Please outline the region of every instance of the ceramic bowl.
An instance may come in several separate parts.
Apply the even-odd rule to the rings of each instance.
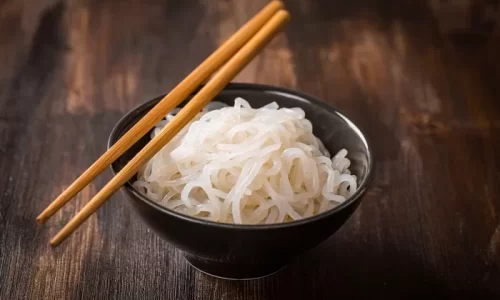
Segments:
[[[374,167],[371,149],[362,131],[345,115],[326,103],[311,96],[283,88],[252,84],[229,84],[214,100],[233,105],[235,97],[241,97],[248,101],[252,107],[259,107],[274,101],[281,107],[300,107],[306,112],[306,117],[312,122],[314,134],[321,139],[331,154],[343,148],[348,149],[348,157],[351,161],[350,171],[358,177],[358,189],[354,195],[335,208],[318,215],[298,221],[268,225],[242,225],[218,223],[190,217],[168,209],[149,199],[133,187],[134,177],[121,188],[143,222],[169,243],[183,252],[187,261],[197,269],[214,276],[231,279],[246,279],[262,277],[279,271],[292,259],[315,247],[334,233],[345,223],[357,208],[370,183]],[[160,96],[137,107],[125,115],[116,125],[109,138],[108,147],[114,143],[155,105],[164,96]],[[149,133],[111,165],[112,172],[116,174],[150,139]]]

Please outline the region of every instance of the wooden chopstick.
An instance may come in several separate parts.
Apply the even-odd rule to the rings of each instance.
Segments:
[[[185,126],[230,82],[271,39],[278,31],[282,26],[288,22],[290,17],[288,12],[280,10],[258,31],[256,35],[235,54],[221,69],[186,105],[137,155],[124,166],[116,176],[109,181],[107,185],[97,193],[91,201],[50,241],[51,246],[55,247],[64,240],[75,230],[90,216],[111,196],[124,184],[137,173],[141,166],[147,162]]]
[[[38,224],[43,224],[54,214],[117,159],[143,136],[169,112],[185,99],[208,78],[225,63],[260,29],[268,22],[275,13],[283,7],[282,1],[272,1],[203,62],[165,97],[109,149],[83,173],[65,190],[38,216],[36,220]]]

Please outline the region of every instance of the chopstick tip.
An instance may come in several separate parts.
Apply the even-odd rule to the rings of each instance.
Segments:
[[[39,215],[36,219],[36,223],[39,225],[43,225],[45,223],[46,219],[43,215]]]
[[[284,7],[284,3],[282,1],[278,0],[273,0],[271,3],[276,6],[280,8],[283,8]]]
[[[277,12],[277,15],[282,15],[284,19],[288,20],[286,21],[290,20],[291,16],[289,12],[286,10],[281,10]]]
[[[61,242],[58,238],[57,240],[57,237],[54,237],[49,243],[52,248],[54,248],[58,246]]]

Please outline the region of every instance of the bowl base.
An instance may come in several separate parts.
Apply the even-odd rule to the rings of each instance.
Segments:
[[[215,262],[186,254],[184,256],[186,260],[192,267],[201,272],[210,276],[227,280],[252,280],[267,277],[275,274],[281,271],[286,267],[285,263],[265,265],[252,265],[230,264]]]

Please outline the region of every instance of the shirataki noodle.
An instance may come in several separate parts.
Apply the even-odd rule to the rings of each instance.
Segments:
[[[168,208],[188,215],[219,222],[242,224],[269,224],[297,220],[319,214],[336,206],[354,193],[357,188],[356,177],[349,172],[350,163],[345,149],[341,150],[332,158],[320,140],[313,135],[311,122],[305,118],[305,112],[299,108],[279,108],[275,102],[260,108],[252,108],[243,98],[237,98],[233,107],[214,101],[154,156],[139,172],[134,186],[149,198]],[[156,135],[174,116],[170,114],[153,129],[152,136]]]

